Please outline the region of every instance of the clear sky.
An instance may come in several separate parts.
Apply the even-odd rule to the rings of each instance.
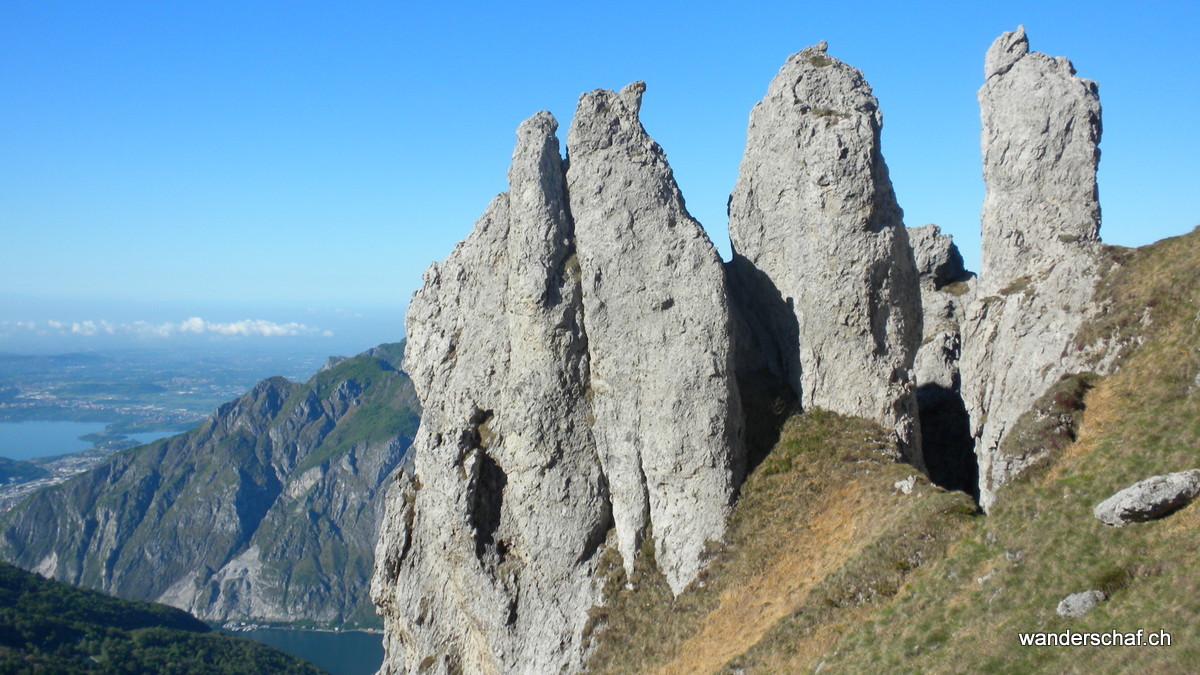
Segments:
[[[646,80],[642,123],[666,150],[690,209],[726,256],[725,205],[741,159],[748,113],[788,54],[824,39],[830,54],[862,69],[880,100],[885,122],[883,148],[908,225],[936,223],[955,236],[970,267],[978,268],[980,178],[978,90],[985,50],[998,34],[1024,23],[1034,50],[1071,58],[1081,76],[1099,81],[1104,117],[1100,186],[1106,242],[1135,246],[1188,231],[1200,221],[1200,48],[1200,13],[1195,2],[811,3],[794,2],[516,3],[217,2],[0,2],[0,351],[22,321],[94,322],[96,332],[139,331],[267,339],[289,323],[313,337],[345,330],[332,313],[365,313],[377,319],[361,347],[400,337],[400,316],[428,263],[445,257],[497,192],[503,191],[517,124],[540,108],[552,111],[565,133],[580,92]]]

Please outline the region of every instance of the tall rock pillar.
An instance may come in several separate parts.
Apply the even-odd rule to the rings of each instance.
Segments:
[[[385,620],[387,658],[381,672],[517,672],[533,667],[553,672],[580,670],[586,651],[582,637],[588,609],[600,602],[596,566],[611,519],[605,482],[590,433],[585,395],[588,366],[578,271],[574,265],[564,179],[553,117],[541,112],[520,126],[506,193],[495,198],[470,235],[441,263],[432,265],[407,311],[408,344],[405,363],[425,409],[416,441],[414,471],[391,490],[379,544],[373,597]]]
[[[767,361],[759,367],[777,374],[790,385],[803,407],[818,407],[871,419],[894,431],[908,460],[921,465],[912,367],[921,336],[920,294],[914,260],[880,147],[882,117],[875,97],[860,71],[827,55],[824,42],[791,56],[769,86],[766,96],[751,112],[745,154],[731,199],[729,228],[734,254],[730,272],[740,297],[755,298],[760,305],[746,312],[757,351],[767,353]],[[785,343],[763,350],[771,335]]]
[[[1100,216],[1096,181],[1101,125],[1097,84],[1077,77],[1070,61],[1031,51],[1023,28],[1001,35],[988,50],[985,62],[985,82],[979,93],[983,128],[981,137],[986,194],[982,214],[983,267],[973,301],[965,312],[961,369],[963,398],[970,416],[979,468],[980,503],[985,509],[992,508],[998,489],[1042,456],[1006,446],[1003,439],[1019,415],[1064,374],[1094,367],[1075,343],[1076,333],[1089,315],[1097,274]]]
[[[985,82],[978,93],[982,122],[981,144],[986,192],[982,213],[982,268],[980,277],[985,293],[999,290],[1018,277],[1037,275],[1065,260],[1089,256],[1091,246],[1099,241],[1100,212],[1096,176],[1100,156],[1101,110],[1096,82],[1077,77],[1069,59],[1031,52],[1023,27],[1016,31],[1003,34],[990,46],[985,59]]]
[[[729,310],[721,258],[699,224],[689,215],[661,147],[646,134],[638,116],[645,85],[637,81],[618,92],[598,90],[582,95],[568,137],[568,182],[582,284],[584,324],[588,338],[591,371],[590,398],[596,444],[610,486],[618,545],[629,570],[644,538],[652,528],[658,563],[676,594],[696,576],[706,541],[721,539],[742,468],[741,408],[733,377]]]

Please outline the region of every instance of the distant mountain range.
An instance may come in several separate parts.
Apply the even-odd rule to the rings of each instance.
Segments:
[[[382,512],[381,488],[403,459],[419,423],[419,405],[408,377],[400,370],[404,343],[382,345],[350,359],[333,359],[303,385],[276,376],[262,381],[246,394],[223,405],[193,431],[117,454],[96,468],[30,497],[0,520],[0,558],[60,580],[95,588],[126,598],[157,601],[179,607],[209,621],[246,620],[313,625],[362,627],[379,625],[367,595],[377,531]]]

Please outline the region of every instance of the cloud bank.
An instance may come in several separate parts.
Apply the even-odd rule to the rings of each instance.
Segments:
[[[32,333],[36,335],[114,336],[118,335],[151,338],[168,338],[181,335],[213,335],[239,337],[264,337],[317,336],[332,337],[333,332],[297,322],[280,323],[261,319],[247,319],[231,322],[211,322],[199,317],[190,317],[180,322],[112,322],[105,320],[64,321],[48,320],[43,322],[31,321],[0,321],[0,335],[11,335],[17,332]]]

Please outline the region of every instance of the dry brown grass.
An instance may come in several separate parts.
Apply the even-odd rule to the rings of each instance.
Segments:
[[[824,578],[864,545],[871,515],[867,502],[859,496],[862,486],[855,480],[833,492],[820,504],[812,521],[798,525],[795,535],[782,542],[762,572],[741,580],[721,593],[716,607],[704,617],[695,633],[681,645],[674,658],[657,672],[664,674],[681,675],[692,673],[715,672],[730,660],[754,646],[773,625],[796,609],[816,582]]]
[[[969,499],[919,482],[920,497],[899,494],[892,483],[915,473],[911,468],[887,460],[892,449],[883,430],[862,420],[816,411],[789,420],[777,446],[747,481],[729,526],[728,544],[718,548],[702,580],[677,598],[671,598],[659,575],[643,566],[634,576],[635,591],[621,590],[626,579],[615,565],[609,587],[613,594],[601,617],[606,624],[598,634],[599,644],[589,665],[593,672],[640,672],[685,673],[715,672],[760,650],[776,665],[817,656],[843,632],[864,606],[896,593],[906,575],[926,561],[948,538],[925,527],[910,527],[903,543],[893,542],[899,522],[932,517],[957,526],[974,511]],[[822,619],[801,641],[789,639],[786,654],[769,647],[780,640],[780,629],[799,617]]]

